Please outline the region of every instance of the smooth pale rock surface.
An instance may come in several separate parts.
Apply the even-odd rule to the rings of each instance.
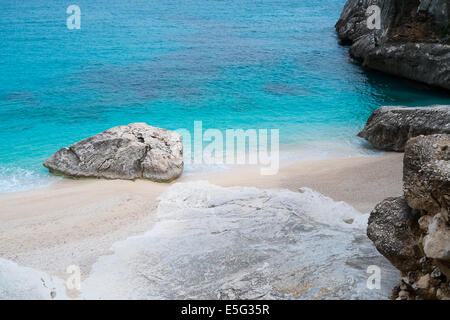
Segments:
[[[427,257],[438,259],[444,261],[450,262],[450,226],[447,224],[448,220],[440,214],[436,214],[432,219],[428,228],[428,233],[424,239],[424,251]]]
[[[351,44],[350,55],[364,66],[393,75],[403,77],[435,86],[450,89],[450,37],[449,32],[450,0],[348,0],[336,25],[336,30],[339,37],[343,42]],[[373,11],[367,15],[366,11],[370,5],[376,5],[381,9],[380,16],[380,29],[369,29],[367,22],[369,15],[373,15]]]
[[[420,267],[418,260],[422,257],[421,250],[419,246],[419,226],[417,222],[418,217],[408,205],[402,196],[397,198],[390,198],[386,199],[375,207],[371,214],[368,222],[367,235],[374,243],[379,252],[389,260],[395,267],[404,272],[418,269]]]
[[[405,152],[404,159],[404,190],[405,198],[411,208],[426,210],[429,214],[433,214],[443,211],[447,218],[450,210],[450,134],[437,134],[439,135],[421,136],[417,137],[408,141]]]
[[[365,235],[367,216],[360,213],[347,204],[329,199],[309,189],[302,189],[300,193],[284,190],[280,191],[238,187],[224,188],[204,182],[177,183],[168,189],[160,199],[157,215],[159,222],[145,235],[132,238],[114,245],[114,254],[101,257],[94,266],[91,275],[82,283],[83,297],[97,299],[123,298],[128,299],[325,299],[387,299],[398,272],[375,249]],[[382,269],[382,290],[368,290],[367,285],[367,267],[375,264]]]
[[[132,124],[114,127],[101,133],[78,142],[69,147],[63,148],[47,159],[44,164],[51,172],[76,177],[95,177],[113,179],[133,179],[142,178],[160,182],[170,181],[180,176],[183,170],[183,150],[182,139],[180,135],[172,131],[150,126],[144,123],[132,123]]]
[[[28,300],[35,299],[42,300],[63,299],[67,299],[64,281],[56,277],[52,277],[45,273],[31,268],[20,266],[13,262],[5,259],[0,258],[0,300]]]
[[[113,253],[99,258],[88,277],[81,284],[80,299],[301,299],[388,299],[399,272],[383,257],[379,254],[365,234],[368,215],[361,214],[348,204],[335,201],[305,187],[298,192],[283,190],[266,190],[240,187],[224,188],[205,182],[190,182],[171,185],[162,196],[155,217],[157,221],[147,233],[117,243],[112,247]],[[5,268],[0,262],[1,288],[5,285],[9,288],[5,295],[12,295],[23,287],[22,283],[38,283],[42,273],[36,270],[28,273],[22,272],[23,268]],[[381,290],[370,290],[367,286],[369,275],[367,268],[374,265],[381,269]],[[9,284],[8,279],[21,279],[20,283],[15,280]],[[30,294],[29,297],[41,298],[40,295]]]
[[[367,140],[375,147],[381,149],[391,151],[404,151],[407,141],[411,138],[421,135],[429,135],[439,133],[450,133],[450,106],[444,105],[442,106],[418,107],[401,107],[385,106],[375,110],[369,118],[364,128],[358,135],[358,136]]]

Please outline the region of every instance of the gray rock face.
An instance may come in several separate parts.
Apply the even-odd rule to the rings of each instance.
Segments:
[[[351,56],[366,67],[394,75],[440,87],[450,89],[450,36],[449,32],[450,0],[348,0],[336,25],[336,29],[339,37],[343,42],[352,44],[350,51]],[[366,10],[371,5],[378,5],[381,10],[381,29],[370,30],[367,26],[367,17]]]
[[[371,33],[371,30],[367,28],[367,24],[366,22],[367,18],[366,13],[366,9],[375,1],[367,0],[348,0],[345,5],[341,14],[340,18],[335,27],[340,39],[345,42],[351,43],[353,42],[362,36]]]
[[[444,27],[448,26],[450,22],[450,17],[448,14],[450,7],[449,1],[445,0],[421,0],[418,8],[418,12],[421,16],[426,15],[433,17],[433,19],[437,25]]]
[[[382,254],[397,268],[401,271],[406,272],[418,269],[421,265],[417,262],[422,256],[421,250],[418,244],[419,234],[418,216],[407,204],[402,196],[397,198],[389,198],[378,204],[371,213],[368,223],[367,234],[369,238],[373,241],[378,251]]]
[[[44,166],[52,172],[75,177],[95,177],[113,179],[133,179],[142,178],[160,182],[170,181],[180,176],[183,169],[183,148],[181,136],[174,132],[150,126],[144,123],[132,123],[132,124],[115,127],[71,145],[70,147],[62,148],[44,162]]]
[[[450,134],[443,134],[441,135],[420,136],[408,141],[405,152],[404,161],[404,190],[405,198],[410,207],[426,211],[430,214],[435,214],[443,210],[448,213],[450,210]]]
[[[394,297],[400,300],[420,298],[425,299],[450,299],[450,233],[449,213],[450,209],[450,134],[436,134],[427,136],[419,136],[411,139],[407,142],[404,158],[404,198],[389,198],[378,205],[371,214],[369,221],[368,232],[369,237],[381,253],[391,261],[393,265],[403,272],[404,277],[401,284],[393,289]]]
[[[450,46],[441,44],[421,43],[410,42],[397,44],[388,44],[381,46],[372,45],[373,37],[368,36],[367,38],[359,40],[350,50],[351,57],[362,60],[362,65],[386,73],[397,76],[402,76],[415,81],[424,82],[433,86],[441,86],[450,90]]]
[[[421,135],[427,135],[439,133],[450,133],[450,106],[438,106],[410,108],[406,107],[390,107],[386,106],[375,110],[368,120],[364,129],[357,135],[367,140],[375,147],[381,149],[391,151],[404,151],[408,139]]]

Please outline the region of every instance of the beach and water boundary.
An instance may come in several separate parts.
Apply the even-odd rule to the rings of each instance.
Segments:
[[[304,4],[291,3],[286,12],[270,2],[252,9],[250,16],[241,8],[248,6],[232,2],[214,14],[181,4],[174,7],[163,4],[144,20],[139,10],[117,10],[117,24],[104,28],[106,22],[101,10],[87,16],[79,33],[68,33],[53,19],[55,7],[45,1],[15,14],[7,6],[4,11],[14,26],[37,15],[47,23],[23,25],[23,42],[16,42],[15,32],[5,32],[4,71],[11,75],[0,80],[0,109],[5,120],[0,126],[0,202],[5,209],[0,215],[0,244],[1,268],[12,271],[4,281],[7,285],[23,282],[24,266],[39,270],[62,279],[67,278],[67,266],[79,266],[86,286],[99,289],[87,292],[86,298],[118,297],[149,298],[138,294],[151,289],[161,261],[177,264],[188,248],[194,252],[187,260],[194,263],[225,240],[238,241],[237,251],[245,244],[257,243],[255,250],[242,250],[240,263],[263,256],[266,250],[272,250],[275,258],[265,260],[256,271],[268,277],[256,278],[268,281],[280,270],[265,271],[267,261],[276,265],[276,260],[291,261],[294,270],[314,268],[331,272],[315,282],[309,282],[311,273],[295,279],[305,282],[294,288],[280,286],[289,297],[320,299],[326,291],[330,276],[335,275],[338,282],[330,285],[331,290],[350,284],[342,277],[348,272],[357,283],[351,293],[327,293],[340,298],[386,298],[393,282],[385,283],[380,293],[364,291],[367,264],[385,262],[365,236],[367,214],[381,199],[402,194],[402,154],[376,152],[355,136],[371,112],[381,105],[430,105],[449,100],[447,96],[417,84],[406,83],[348,64],[347,48],[338,46],[332,28],[341,5],[315,1]],[[142,180],[133,181],[63,178],[48,174],[41,164],[44,159],[60,148],[114,126],[138,121],[173,130],[180,127],[188,127],[200,118],[206,127],[224,131],[230,128],[263,128],[280,130],[282,149],[280,153],[281,166],[274,176],[262,176],[259,166],[187,165],[183,176],[168,185]],[[291,257],[272,242],[280,216],[297,232],[291,233],[297,245]],[[196,272],[182,264],[161,281],[173,285],[184,278],[175,276],[179,272]],[[165,293],[174,298],[199,297],[179,288]],[[198,268],[220,268],[222,263],[209,264],[207,259]],[[254,233],[248,221],[265,230],[266,234]],[[387,265],[382,274],[393,275],[393,269]],[[38,273],[29,283],[40,283]],[[148,32],[146,21],[157,27]],[[233,210],[246,213],[238,217],[233,216]],[[133,286],[142,279],[145,287]],[[221,297],[234,297],[226,290]],[[325,261],[314,260],[316,252]],[[121,278],[126,274],[142,278]],[[82,10],[91,8],[81,2]],[[235,270],[231,262],[227,270]],[[248,232],[251,237],[239,237]],[[204,294],[215,294],[213,289]]]
[[[62,179],[43,189],[38,190],[0,195],[0,201],[5,209],[0,216],[2,237],[0,252],[2,257],[57,275],[63,275],[67,266],[75,263],[81,266],[84,275],[88,274],[91,266],[98,257],[108,253],[113,243],[144,232],[150,229],[154,222],[154,212],[158,204],[157,198],[172,184],[202,180],[221,186],[255,186],[261,189],[287,189],[297,192],[303,187],[308,187],[336,201],[344,201],[363,213],[367,213],[380,201],[389,196],[401,194],[402,168],[402,154],[394,153],[388,153],[375,157],[356,157],[339,159],[303,160],[281,168],[276,176],[261,176],[258,167],[246,168],[239,167],[201,176],[187,176],[169,184],[164,184],[143,180],[132,181],[87,179],[80,180]]]

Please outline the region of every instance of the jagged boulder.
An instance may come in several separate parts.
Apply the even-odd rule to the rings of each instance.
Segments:
[[[341,13],[340,18],[335,27],[339,37],[344,43],[351,43],[363,36],[372,32],[367,26],[367,20],[366,9],[374,2],[371,0],[348,0],[345,5]]]
[[[450,134],[437,134],[439,135],[421,136],[417,137],[408,141],[405,152],[404,161],[404,194],[409,206],[415,208],[426,211],[427,215],[421,218],[421,222],[422,228],[425,233],[423,241],[424,251],[427,257],[450,263],[450,225],[449,221],[450,201]]]
[[[364,128],[358,135],[358,136],[367,140],[375,147],[381,149],[391,151],[404,151],[408,139],[421,135],[429,135],[439,133],[450,133],[450,106],[441,106],[419,107],[412,108],[410,107],[394,107],[386,106],[375,110],[369,118]]]
[[[150,126],[144,123],[134,123],[127,125],[117,126],[96,135],[80,141],[68,147],[62,148],[44,162],[44,166],[54,173],[75,177],[95,177],[113,179],[133,179],[142,178],[160,182],[170,181],[180,176],[183,169],[183,150],[182,139],[180,135],[172,131]]]
[[[438,134],[427,136],[419,136],[408,141],[405,152],[404,161],[404,192],[405,198],[410,207],[426,211],[430,214],[435,214],[444,210],[446,216],[450,210],[450,134]]]
[[[418,244],[420,230],[418,223],[418,212],[410,209],[402,196],[395,198],[390,198],[386,199],[376,206],[370,215],[368,223],[367,234],[369,239],[373,241],[378,251],[384,256],[397,268],[403,272],[419,269],[420,265],[418,261],[423,255]]]
[[[348,0],[336,25],[338,37],[345,43],[351,44],[350,55],[364,66],[379,71],[440,87],[450,90],[450,35],[449,31],[450,0]],[[374,11],[367,13],[367,8],[372,5],[380,7],[380,29],[374,29],[368,28],[368,18]]]

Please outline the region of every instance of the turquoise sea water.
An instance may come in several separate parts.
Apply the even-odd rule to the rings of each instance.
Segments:
[[[422,86],[364,70],[352,63],[348,56],[348,48],[339,45],[333,27],[346,0],[243,0],[215,1],[200,0],[76,1],[82,13],[81,30],[68,30],[66,26],[66,7],[72,3],[51,0],[21,1],[1,0],[0,17],[0,192],[23,190],[46,184],[51,180],[41,162],[60,148],[116,125],[141,122],[170,129],[186,128],[192,130],[194,120],[202,120],[204,128],[280,128],[281,145],[326,152],[330,146],[364,151],[365,146],[355,136],[373,110],[382,105],[405,105],[410,106],[449,103],[450,97]]]

